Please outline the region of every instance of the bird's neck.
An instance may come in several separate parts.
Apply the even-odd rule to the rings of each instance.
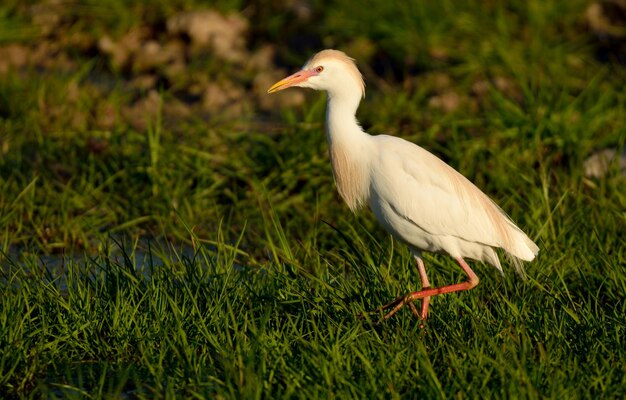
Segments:
[[[359,125],[355,114],[360,101],[360,94],[343,96],[329,93],[327,108],[327,137],[329,148],[329,152],[335,180],[340,195],[346,202],[352,211],[356,210],[369,199],[369,162],[371,151],[371,138]]]
[[[328,140],[331,145],[337,142],[351,141],[356,143],[362,140],[362,137],[367,135],[361,128],[356,118],[356,112],[360,99],[340,98],[332,97],[329,93],[326,113],[327,133]]]

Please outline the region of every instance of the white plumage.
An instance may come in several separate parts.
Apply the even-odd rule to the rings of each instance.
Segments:
[[[324,50],[312,57],[300,71],[278,82],[267,91],[270,93],[293,86],[307,87],[328,92],[326,124],[330,158],[338,191],[353,212],[367,203],[382,226],[396,238],[410,247],[416,259],[423,285],[422,290],[400,297],[381,309],[394,308],[384,316],[388,318],[408,303],[416,317],[427,318],[429,296],[473,288],[479,280],[462,258],[468,258],[486,262],[503,271],[495,248],[503,248],[521,271],[521,261],[532,261],[539,250],[532,240],[513,223],[503,211],[470,181],[432,154],[418,146],[400,138],[384,135],[372,136],[363,131],[354,116],[364,92],[364,81],[353,60],[342,52],[335,50]],[[456,259],[470,278],[467,282],[431,289],[421,257],[421,250],[447,253]],[[423,298],[422,313],[418,313],[412,302]]]

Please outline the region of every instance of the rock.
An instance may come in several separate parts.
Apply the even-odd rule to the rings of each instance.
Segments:
[[[275,50],[274,46],[270,45],[264,45],[249,57],[247,63],[247,69],[254,71],[262,71],[274,68],[273,62],[275,54]]]
[[[68,9],[62,5],[62,1],[58,0],[53,0],[40,4],[36,4],[30,7],[30,14],[34,25],[37,26],[41,34],[45,36],[53,36],[61,25],[63,18],[63,12]]]
[[[29,59],[29,49],[25,46],[17,44],[10,44],[0,48],[0,74],[5,74],[9,72],[12,68],[18,69],[25,66]]]
[[[435,109],[439,109],[445,112],[451,112],[455,110],[460,106],[461,102],[461,97],[454,91],[450,90],[438,95],[431,97],[428,102],[428,106]]]
[[[158,80],[158,76],[154,74],[142,74],[136,76],[132,79],[130,83],[130,87],[134,89],[144,90],[148,90],[154,88]]]
[[[129,67],[133,60],[134,55],[139,51],[150,36],[150,31],[143,27],[131,28],[118,42],[106,35],[102,37],[98,40],[98,49],[104,54],[109,56],[112,65],[114,69],[124,69]]]
[[[152,71],[169,64],[184,64],[184,45],[179,41],[172,41],[162,45],[155,40],[148,40],[135,52],[132,64],[132,68],[133,72],[143,72]]]
[[[229,114],[234,115],[240,114],[243,110],[243,106],[242,102],[245,92],[241,87],[230,81],[222,82],[221,83],[209,82],[205,89],[202,98],[202,108],[209,113],[216,114],[226,109],[230,109]]]
[[[585,16],[590,29],[598,36],[603,37],[626,38],[626,0],[600,0],[589,5],[585,12]]]
[[[617,163],[620,173],[622,176],[626,175],[626,149],[623,150],[621,154],[618,154],[617,150],[613,148],[608,148],[596,152],[585,160],[583,166],[585,176],[591,178],[601,178],[607,174],[615,163]]]
[[[248,21],[236,13],[225,16],[213,10],[204,10],[202,11],[192,11],[179,13],[170,18],[167,22],[167,29],[170,34],[182,34],[188,36],[191,40],[193,46],[200,48],[209,48],[214,51],[215,55],[225,60],[233,62],[243,62],[247,56],[245,34],[248,28]]]

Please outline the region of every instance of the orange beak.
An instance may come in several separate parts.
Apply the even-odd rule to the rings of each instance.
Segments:
[[[313,70],[302,70],[277,82],[273,86],[268,89],[267,93],[272,93],[294,86],[307,80],[312,76],[318,74]]]

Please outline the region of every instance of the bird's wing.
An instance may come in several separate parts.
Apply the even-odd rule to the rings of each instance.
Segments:
[[[506,244],[506,237],[511,227],[519,230],[501,210],[487,196],[468,180],[431,153],[405,140],[389,136],[378,136],[380,153],[378,175],[373,181],[378,195],[386,201],[397,214],[418,226],[423,230],[434,235],[454,236],[469,241],[500,247]]]

